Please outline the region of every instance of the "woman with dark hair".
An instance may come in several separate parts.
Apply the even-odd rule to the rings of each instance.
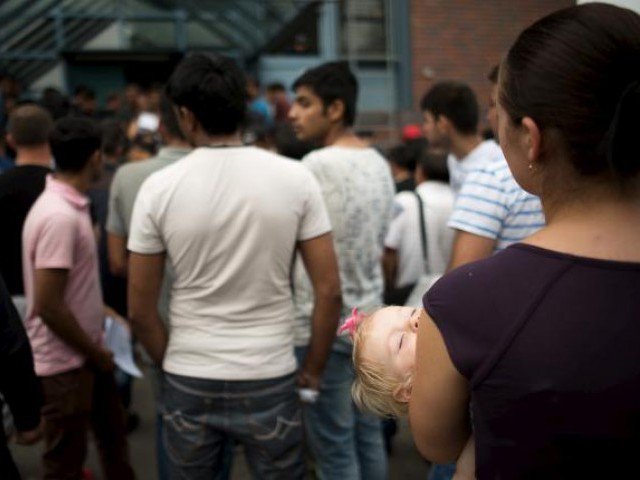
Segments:
[[[499,79],[499,136],[509,165],[520,186],[541,197],[548,225],[531,237],[486,260],[461,267],[441,279],[424,297],[425,310],[418,327],[415,376],[410,403],[410,418],[416,445],[424,456],[438,463],[450,462],[459,455],[472,430],[476,440],[476,470],[478,479],[547,478],[618,478],[634,470],[640,439],[640,162],[637,140],[640,135],[640,15],[611,5],[591,3],[564,9],[545,17],[521,33],[501,65]]]

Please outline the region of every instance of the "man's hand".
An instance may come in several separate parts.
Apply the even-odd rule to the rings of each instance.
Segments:
[[[26,431],[18,431],[15,435],[15,443],[22,445],[32,445],[40,441],[43,435],[42,430],[42,422],[39,426],[32,430]]]
[[[95,352],[90,358],[91,363],[96,367],[103,373],[110,373],[115,369],[115,365],[112,352],[102,348],[98,348]]]
[[[305,371],[299,370],[297,377],[297,384],[299,388],[305,388],[315,390],[319,390],[321,378],[320,377]]]
[[[77,320],[65,301],[65,294],[69,271],[65,269],[36,269],[34,282],[35,286],[35,310],[42,320],[58,337],[75,350],[86,357],[93,363],[108,371],[113,370],[113,360],[106,360],[106,351],[96,346],[96,342],[81,328]],[[99,350],[105,352],[104,354],[98,354]]]
[[[116,322],[122,326],[131,335],[131,327],[129,323],[125,318],[120,315],[112,308],[105,304],[104,307],[104,313],[105,317],[110,317]]]

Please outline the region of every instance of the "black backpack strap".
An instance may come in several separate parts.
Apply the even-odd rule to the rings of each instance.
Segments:
[[[419,225],[421,237],[421,243],[425,272],[429,274],[428,254],[428,250],[426,228],[426,219],[424,211],[424,207],[422,199],[419,194],[415,191],[411,192],[414,194],[418,202],[419,214]]]

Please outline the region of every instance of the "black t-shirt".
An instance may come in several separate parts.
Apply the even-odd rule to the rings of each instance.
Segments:
[[[22,321],[11,300],[0,275],[0,392],[11,410],[16,428],[20,431],[26,431],[35,429],[40,421],[40,409],[42,402],[42,393],[40,383],[35,374],[32,351]],[[4,440],[2,422],[0,422],[0,445]],[[0,474],[2,465],[0,459]]]
[[[470,384],[472,421],[476,442],[476,474],[479,479],[627,478],[622,474],[637,470],[636,457],[640,447],[640,264],[599,260],[573,256],[518,243],[488,259],[464,266],[443,277],[424,297],[425,307],[441,332],[453,363]]]
[[[24,290],[22,272],[22,229],[27,215],[33,204],[44,189],[45,185],[46,175],[51,172],[49,168],[33,165],[15,166],[0,175],[0,274],[5,280],[8,289],[11,295],[24,295]]]
[[[395,186],[396,188],[396,193],[402,192],[405,191],[412,191],[415,189],[416,185],[414,179],[410,178],[405,179],[399,182],[396,182]]]

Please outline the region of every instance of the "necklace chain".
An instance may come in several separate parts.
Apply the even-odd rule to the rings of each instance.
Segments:
[[[240,143],[236,144],[220,143],[218,144],[209,144],[204,146],[207,148],[227,148],[240,147],[244,146],[244,145]]]

